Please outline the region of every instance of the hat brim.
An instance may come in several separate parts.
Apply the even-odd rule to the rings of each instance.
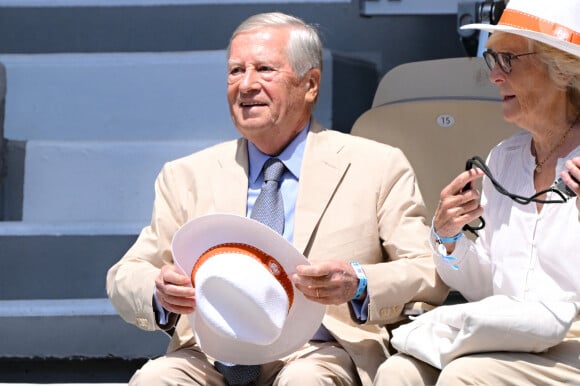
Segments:
[[[460,27],[461,30],[476,29],[492,33],[498,31],[515,34],[520,36],[538,41],[574,55],[580,57],[580,46],[570,42],[559,39],[553,36],[538,32],[527,30],[499,24],[498,25],[486,24],[467,24]]]
[[[172,250],[176,264],[189,275],[195,263],[206,250],[216,245],[227,243],[244,243],[255,247],[274,257],[282,266],[289,276],[296,272],[296,265],[310,264],[305,257],[280,235],[265,225],[250,218],[229,214],[211,214],[196,218],[182,226],[176,233],[172,242]],[[197,341],[203,351],[217,360],[245,365],[261,364],[273,361],[290,354],[310,340],[321,324],[325,311],[325,305],[307,300],[302,293],[294,287],[294,301],[280,335],[273,343],[265,346],[235,340],[218,334],[208,325],[198,311],[188,315],[190,323],[195,332]],[[245,315],[251,319],[253,315]]]

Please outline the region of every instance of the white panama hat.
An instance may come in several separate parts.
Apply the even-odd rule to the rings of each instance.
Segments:
[[[181,227],[176,233],[172,242],[173,255],[176,262],[191,278],[196,290],[196,311],[188,316],[198,343],[203,351],[218,360],[243,365],[263,364],[290,354],[310,340],[321,324],[325,309],[324,305],[309,300],[292,285],[291,277],[297,265],[309,264],[308,260],[280,235],[262,223],[249,218],[228,214],[210,214],[193,219]]]
[[[541,42],[576,56],[580,56],[580,0],[510,0],[496,25],[486,24],[468,24],[460,27],[463,29],[478,29],[490,32],[501,31],[511,33]]]

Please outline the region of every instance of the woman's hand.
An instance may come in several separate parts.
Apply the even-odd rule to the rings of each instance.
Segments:
[[[567,169],[567,173],[565,170],[559,174],[563,181],[571,190],[575,192],[576,196],[576,206],[580,212],[580,157],[575,157],[566,161],[565,165]]]
[[[483,214],[483,209],[479,202],[480,198],[480,194],[473,186],[473,181],[483,177],[484,173],[479,168],[473,168],[460,174],[448,185],[442,190],[439,203],[435,213],[433,225],[437,233],[440,237],[452,237],[461,232],[464,225],[474,220]]]

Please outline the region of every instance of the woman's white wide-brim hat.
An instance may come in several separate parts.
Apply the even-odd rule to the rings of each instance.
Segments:
[[[230,214],[210,214],[193,219],[181,227],[176,233],[172,242],[173,255],[177,264],[188,275],[192,276],[192,282],[196,289],[196,311],[188,316],[198,343],[205,353],[221,361],[245,365],[260,364],[270,362],[292,353],[309,341],[320,327],[326,306],[309,300],[292,284],[291,279],[297,265],[310,264],[305,257],[280,235],[265,225],[252,219]]]
[[[490,32],[501,31],[511,33],[541,42],[580,57],[580,0],[510,0],[496,25],[488,24],[468,24],[460,27],[463,29],[478,29]]]

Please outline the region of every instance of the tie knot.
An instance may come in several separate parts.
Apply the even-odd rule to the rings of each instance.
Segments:
[[[269,158],[265,163],[263,168],[264,178],[264,182],[273,180],[278,182],[281,178],[282,174],[284,173],[285,167],[282,161],[277,158]]]

